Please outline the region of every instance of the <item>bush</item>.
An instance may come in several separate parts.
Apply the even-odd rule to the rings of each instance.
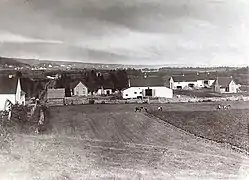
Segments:
[[[105,104],[105,101],[101,101],[101,104]]]

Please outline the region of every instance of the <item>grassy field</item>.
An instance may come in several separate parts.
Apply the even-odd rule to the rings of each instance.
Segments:
[[[210,108],[207,107],[200,111],[198,108],[194,108],[190,106],[187,108],[191,108],[191,110],[184,110],[180,111],[175,110],[171,111],[167,110],[161,112],[157,111],[151,111],[150,113],[163,120],[175,126],[198,136],[224,143],[228,143],[243,149],[249,151],[249,143],[248,145],[249,139],[249,111],[248,107],[249,103],[246,102],[240,103],[237,102],[233,104],[233,109],[227,110],[221,110],[219,111],[211,109],[212,107],[210,102]]]
[[[0,158],[0,171],[1,179],[5,180],[16,179],[24,180],[29,179],[69,180],[94,179],[208,179],[248,179],[249,159],[247,155],[233,150],[229,147],[196,137],[173,126],[157,118],[150,117],[143,113],[135,113],[134,110],[135,105],[101,105],[85,105],[61,107],[51,107],[50,118],[51,127],[47,133],[42,135],[26,134],[17,133],[13,135],[13,141],[1,151]],[[208,106],[211,110],[213,105],[203,103],[198,105],[176,104],[168,105],[164,105],[164,109],[168,111],[175,109],[179,109],[179,113],[185,110],[192,112],[196,109]],[[157,105],[147,105],[151,112]]]

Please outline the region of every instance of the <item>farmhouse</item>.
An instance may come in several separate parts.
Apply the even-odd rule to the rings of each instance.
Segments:
[[[72,96],[88,96],[88,89],[86,85],[85,85],[80,81],[77,82],[73,84],[71,84],[71,88],[70,86]]]
[[[12,102],[14,104],[21,104],[25,105],[25,93],[26,92],[22,91],[20,78],[10,77],[0,77],[0,85],[1,83],[0,90],[0,110],[4,110],[5,108],[5,104],[6,100],[8,100]]]
[[[238,91],[238,86],[235,82],[232,77],[217,77],[212,87],[214,92],[225,93],[237,93]]]
[[[173,90],[168,88],[164,86],[164,82],[157,79],[157,77],[147,77],[145,78],[138,78],[130,79],[129,82],[129,88],[126,89],[122,91],[122,95],[123,99],[132,99],[136,98],[153,97],[157,97],[172,98],[173,96]]]
[[[211,87],[214,81],[215,81],[215,77],[204,74],[198,74],[198,73],[194,75],[184,75],[172,76],[170,79],[170,88],[173,89],[188,89],[193,88],[197,89],[206,88],[204,87],[208,88]]]

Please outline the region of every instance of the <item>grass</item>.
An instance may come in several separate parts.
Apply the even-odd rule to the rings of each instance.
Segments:
[[[240,179],[246,175],[244,168],[248,167],[249,162],[248,157],[223,146],[198,138],[183,132],[165,122],[152,117],[148,117],[143,113],[135,113],[134,110],[135,105],[115,105],[100,104],[96,105],[87,105],[60,107],[54,107],[50,109],[50,124],[51,128],[46,133],[41,135],[25,134],[20,132],[13,134],[13,143],[9,145],[10,150],[7,154],[0,153],[0,169],[1,179],[10,180],[12,176],[18,179],[48,179],[55,180],[68,179],[72,180],[85,179]],[[164,108],[168,107],[168,110],[177,109],[188,106],[176,104],[174,105],[165,105]],[[152,109],[157,105],[146,105]],[[192,105],[188,107],[192,110],[195,109]]]
[[[150,112],[157,117],[173,125],[182,129],[198,136],[213,140],[219,142],[232,144],[233,145],[246,150],[249,151],[249,131],[248,127],[249,123],[249,109],[234,109],[226,111],[173,111],[155,112]]]

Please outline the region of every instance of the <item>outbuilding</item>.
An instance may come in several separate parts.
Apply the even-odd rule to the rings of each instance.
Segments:
[[[235,82],[232,77],[217,77],[214,83],[213,84],[213,90],[214,92],[223,93],[237,93],[239,88],[238,89],[238,85]]]
[[[152,98],[158,97],[167,98],[172,98],[173,96],[173,90],[165,86],[164,87],[164,82],[154,78],[157,78],[155,77],[142,77],[144,78],[129,79],[129,86],[128,88],[123,90],[122,93],[123,100],[124,99],[128,99],[153,97]]]

